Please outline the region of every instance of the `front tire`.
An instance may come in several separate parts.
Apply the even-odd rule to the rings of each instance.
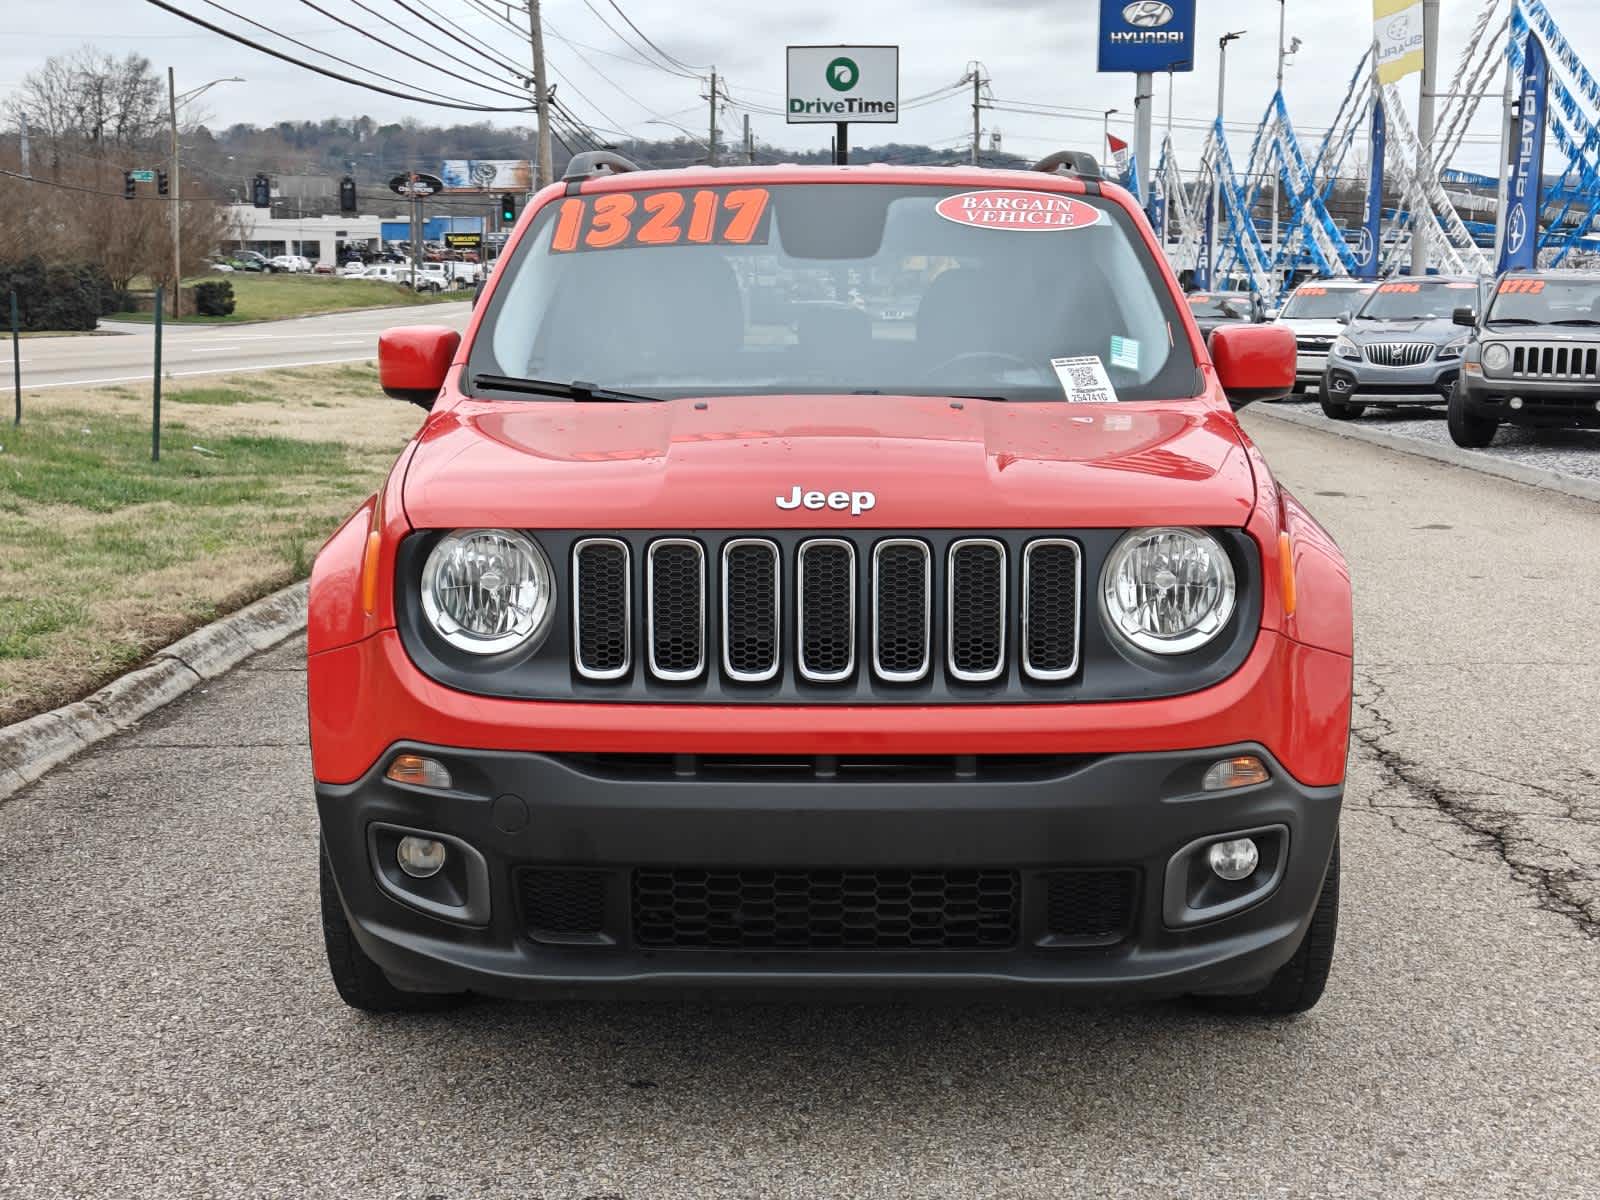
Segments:
[[[1365,411],[1366,406],[1362,404],[1355,404],[1332,400],[1325,397],[1320,402],[1322,410],[1327,417],[1333,420],[1342,421],[1354,420],[1362,416]]]
[[[1500,424],[1496,419],[1479,416],[1469,411],[1459,381],[1452,389],[1447,408],[1447,425],[1451,438],[1456,445],[1463,448],[1482,449],[1490,445]]]
[[[412,1013],[438,1011],[456,1006],[466,998],[462,993],[421,993],[407,992],[395,987],[379,967],[360,947],[345,913],[325,850],[319,845],[321,913],[326,952],[335,987],[342,1000],[351,1007],[367,1013]]]
[[[1273,974],[1264,987],[1255,992],[1241,995],[1195,997],[1202,1006],[1216,1012],[1240,1015],[1267,1016],[1287,1016],[1309,1011],[1322,997],[1330,972],[1337,932],[1340,878],[1340,846],[1337,835],[1324,880],[1310,923],[1300,945],[1290,959]]]

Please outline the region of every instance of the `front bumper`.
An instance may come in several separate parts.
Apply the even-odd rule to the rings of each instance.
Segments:
[[[1446,401],[1460,373],[1461,359],[1433,360],[1416,366],[1389,367],[1329,356],[1322,393],[1332,400],[1347,400],[1379,404],[1423,404],[1436,405]]]
[[[693,756],[571,755],[471,750],[408,743],[394,745],[354,784],[316,786],[324,842],[346,911],[360,945],[398,985],[414,990],[467,990],[515,996],[563,985],[841,987],[1038,987],[1083,992],[1191,993],[1251,990],[1289,958],[1309,923],[1336,835],[1342,788],[1301,786],[1261,745],[1246,743],[1201,750],[1060,757],[1041,762],[991,759],[946,776],[818,771],[798,777],[694,762]],[[1016,882],[1008,942],[983,948],[761,948],[664,947],[639,934],[640,872],[1000,872]],[[482,860],[466,875],[459,921],[424,911],[411,901],[375,828],[442,834],[461,855]],[[1050,882],[1057,872],[1087,868],[1127,872],[1132,882],[1121,932],[1086,944],[1057,937]],[[1195,857],[1208,839],[1251,829],[1278,848],[1270,872],[1243,885],[1238,910],[1206,921],[1194,917]],[[554,935],[532,909],[520,872],[531,867],[584,872],[597,928]],[[1202,793],[1198,780],[1213,761],[1240,753],[1260,754],[1273,776],[1268,782],[1226,793]],[[435,756],[451,770],[457,790],[443,793],[391,782],[383,774],[394,753]],[[744,913],[723,913],[736,927]]]
[[[1326,348],[1314,350],[1302,347],[1297,351],[1296,364],[1296,381],[1303,384],[1320,385],[1329,362],[1329,352]]]
[[[1461,392],[1468,411],[1476,416],[1489,417],[1504,422],[1528,425],[1600,428],[1600,384],[1567,380],[1516,379],[1485,374],[1463,374]],[[1512,398],[1520,399],[1521,404],[1513,409]]]

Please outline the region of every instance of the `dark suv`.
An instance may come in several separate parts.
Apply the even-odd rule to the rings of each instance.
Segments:
[[[1449,432],[1457,445],[1469,448],[1487,447],[1501,422],[1538,427],[1600,427],[1600,273],[1548,272],[1511,272],[1500,278],[1481,317],[1468,307],[1455,310],[1455,323],[1476,328],[1476,336],[1465,352],[1461,374],[1448,403]]]

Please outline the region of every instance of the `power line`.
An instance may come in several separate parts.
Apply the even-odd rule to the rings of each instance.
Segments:
[[[674,67],[648,57],[641,51],[624,35],[613,26],[591,0],[584,0],[584,4],[604,27],[616,37],[646,65],[679,77],[698,79],[702,77],[700,73],[685,67]]]
[[[171,14],[233,41],[290,64],[363,89],[419,104],[452,109],[488,113],[530,112],[532,106],[500,107],[446,100],[430,100],[417,94],[400,92],[345,75],[294,57],[284,52],[261,44],[243,35],[219,26],[164,0],[145,0],[149,3]],[[312,49],[296,41],[304,49]]]
[[[611,6],[629,27],[649,46],[666,61],[686,71],[697,72],[705,69],[692,66],[683,62],[665,51],[645,34],[628,16],[615,0],[608,0]]]
[[[479,39],[468,40],[444,28],[434,21],[413,9],[405,0],[393,0],[397,5],[467,49],[484,54],[496,62],[504,69],[511,71],[515,77],[524,78],[526,73],[523,67],[511,63],[486,43]],[[417,0],[418,5],[463,34],[468,32],[458,24],[433,8],[423,0]]]

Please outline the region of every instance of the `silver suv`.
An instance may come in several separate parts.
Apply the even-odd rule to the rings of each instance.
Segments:
[[[1479,307],[1480,282],[1472,277],[1429,276],[1391,279],[1379,285],[1357,311],[1331,348],[1321,390],[1322,410],[1333,420],[1357,419],[1370,406],[1445,405],[1459,375],[1464,351],[1472,335],[1452,321],[1457,307]]]

